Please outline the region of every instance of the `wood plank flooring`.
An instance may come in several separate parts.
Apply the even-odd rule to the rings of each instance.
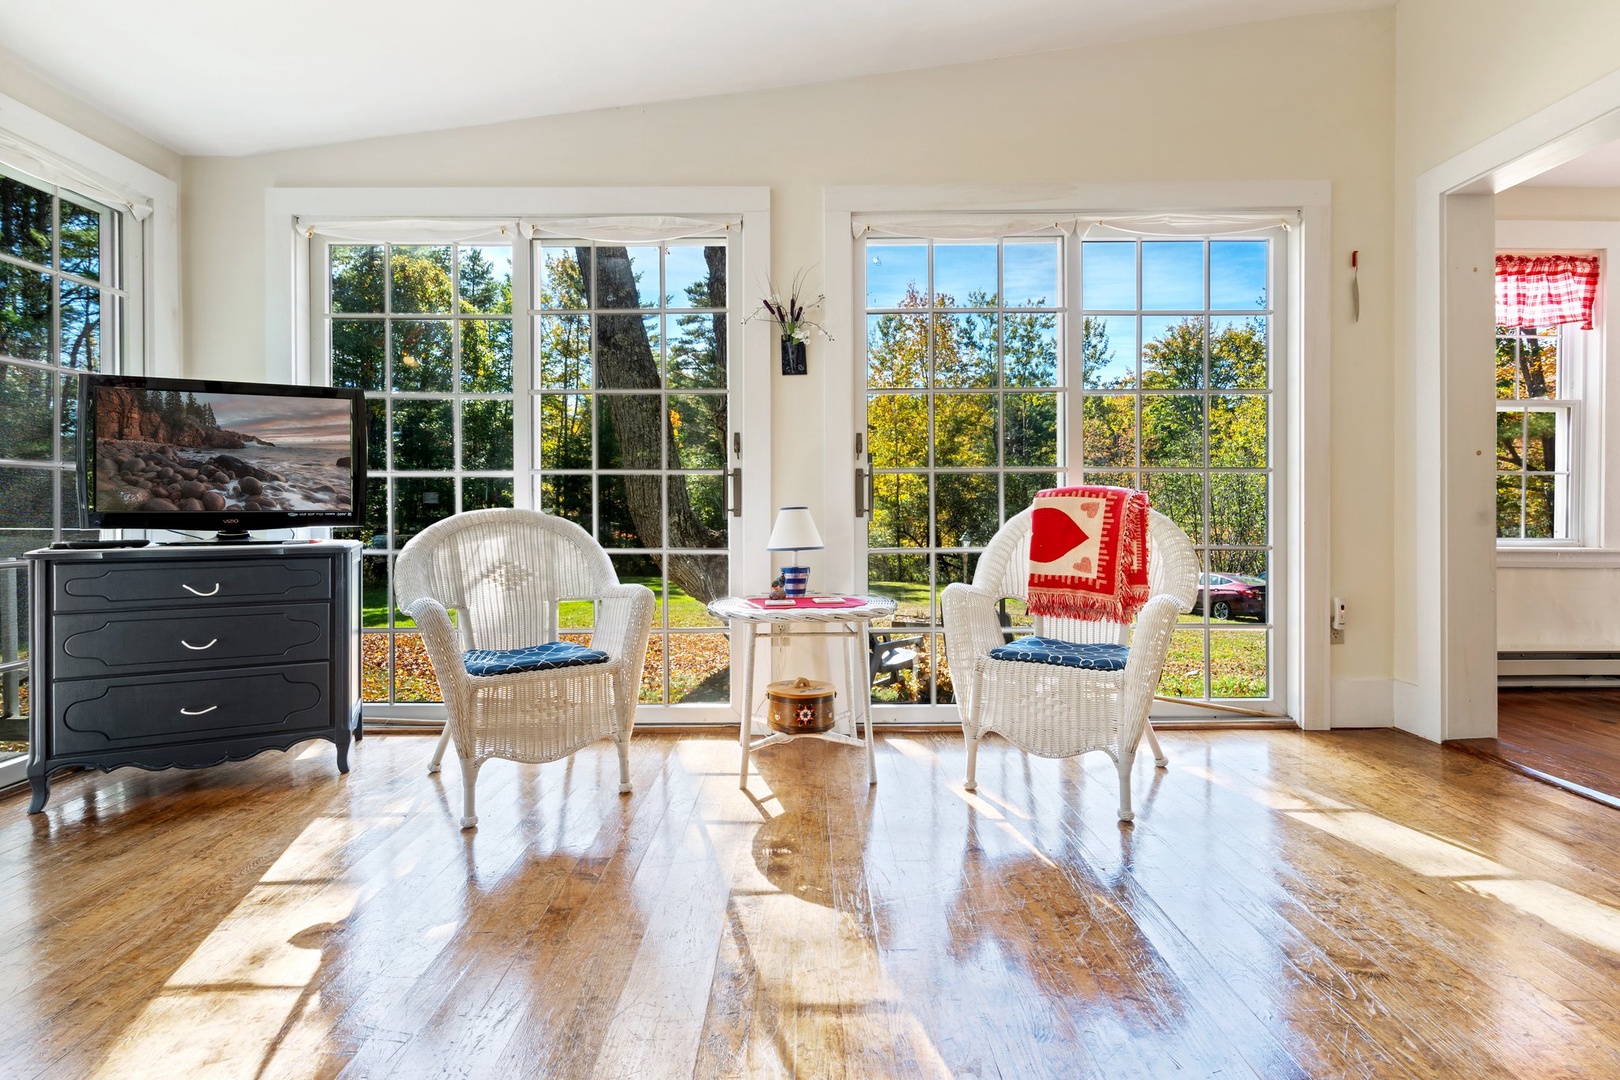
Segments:
[[[27,817],[23,795],[0,800],[0,1074],[9,1077],[1171,1077],[1620,1076],[1620,887],[1619,812],[1397,732],[1167,731],[1168,771],[1139,755],[1137,823],[1116,823],[1113,766],[1103,755],[1062,762],[1030,758],[993,739],[981,749],[978,792],[963,792],[961,739],[944,733],[879,736],[879,784],[868,788],[862,752],[804,739],[760,752],[748,792],[737,789],[734,737],[638,733],[631,751],[635,794],[621,797],[609,742],[545,767],[490,762],[480,776],[478,830],[461,832],[459,775],[427,776],[431,738],[370,737],[354,749],[352,774],[339,779],[326,743],[199,772],[84,774],[61,778],[45,814]]]
[[[1538,779],[1557,784],[1620,809],[1620,690],[1547,689],[1515,689],[1498,692],[1498,736],[1494,739],[1458,740],[1450,746],[1504,763]]]

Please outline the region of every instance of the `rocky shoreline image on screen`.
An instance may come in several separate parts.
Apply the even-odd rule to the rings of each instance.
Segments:
[[[99,387],[95,399],[94,508],[97,512],[298,511],[347,512],[353,499],[351,405],[347,400],[110,387]]]

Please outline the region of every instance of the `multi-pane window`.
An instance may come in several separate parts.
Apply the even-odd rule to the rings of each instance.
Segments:
[[[1159,693],[1188,698],[1268,698],[1273,640],[1267,584],[1273,572],[1274,428],[1272,245],[1268,240],[1129,240],[1090,240],[1082,243],[1083,461],[1085,482],[1140,488],[1193,539],[1205,569],[1197,605],[1175,634]]]
[[[363,695],[366,702],[435,702],[441,697],[419,633],[392,598],[393,563],[399,549],[426,526],[462,510],[514,505],[512,246],[498,243],[421,245],[384,243],[328,245],[326,325],[332,385],[365,390],[369,409],[366,528],[337,531],[336,536],[364,541]]]
[[[578,523],[607,549],[621,581],[646,584],[658,600],[641,690],[644,704],[715,703],[729,700],[729,649],[724,624],[707,613],[706,602],[729,594],[730,507],[726,469],[728,460],[727,244],[721,239],[624,246],[549,239],[534,242],[534,500],[538,507]],[[560,621],[575,637],[588,632],[593,614],[588,604],[564,604]]]
[[[1510,540],[1565,540],[1573,535],[1571,517],[1573,429],[1577,416],[1571,355],[1582,331],[1570,329],[1497,326],[1496,331],[1497,442],[1497,537]]]
[[[867,530],[867,588],[898,598],[895,619],[876,630],[872,647],[873,701],[895,703],[945,703],[955,700],[950,674],[943,664],[939,591],[952,582],[971,581],[980,552],[1004,520],[1028,506],[1036,491],[1058,483],[1065,389],[1062,349],[1065,309],[1061,280],[1062,243],[1057,237],[979,242],[873,240],[866,243],[866,428],[872,476]]]
[[[119,371],[120,323],[125,296],[120,280],[119,235],[120,215],[106,207],[22,175],[0,172],[0,417],[0,602],[0,759],[26,748],[27,569],[17,556],[82,528],[81,512],[75,486],[77,385],[79,372]]]
[[[894,623],[876,628],[871,652],[874,701],[927,704],[954,700],[949,671],[940,662],[938,591],[950,582],[971,580],[980,552],[1002,522],[1027,507],[1041,488],[1081,482],[1140,488],[1193,538],[1205,570],[1198,604],[1175,634],[1160,693],[1196,699],[1272,697],[1275,632],[1268,586],[1274,566],[1274,244],[1273,239],[1121,239],[1070,241],[1054,237],[968,242],[887,239],[866,241],[866,434],[872,479],[866,535],[868,588],[900,599]],[[1028,613],[1010,601],[1000,615],[1010,635],[1030,626]],[[1068,281],[1064,266],[1079,269],[1079,281]]]

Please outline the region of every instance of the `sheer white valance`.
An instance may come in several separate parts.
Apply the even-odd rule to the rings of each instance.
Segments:
[[[1225,237],[1264,232],[1277,228],[1290,229],[1299,222],[1298,212],[1266,213],[1194,214],[1160,214],[1082,218],[1078,224],[1082,239],[1138,237],[1167,238],[1196,237]]]
[[[1071,215],[900,215],[886,214],[879,217],[852,217],[852,233],[856,239],[879,237],[920,238],[939,240],[994,240],[1007,237],[1073,235],[1077,220]]]
[[[433,244],[468,243],[480,241],[511,241],[517,235],[517,223],[513,220],[413,219],[334,221],[307,221],[300,219],[296,224],[309,238],[318,235],[328,239],[359,243],[410,243]]]
[[[558,218],[525,218],[519,224],[531,238],[581,240],[620,245],[655,244],[681,239],[724,237],[741,229],[741,216],[701,217],[635,215]]]
[[[1298,212],[1257,212],[1156,214],[1104,216],[1078,216],[1074,214],[967,214],[960,215],[912,214],[854,215],[850,221],[854,238],[919,238],[937,240],[992,240],[1009,237],[1078,235],[1083,238],[1134,237],[1223,237],[1263,232],[1280,227],[1289,229],[1299,222]]]
[[[0,162],[40,180],[66,189],[70,202],[74,194],[103,203],[110,207],[127,210],[137,221],[143,221],[154,212],[151,200],[118,183],[87,170],[62,157],[0,129]]]

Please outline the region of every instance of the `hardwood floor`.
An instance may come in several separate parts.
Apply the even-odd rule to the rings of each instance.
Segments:
[[[611,743],[541,768],[493,761],[481,772],[478,831],[459,831],[459,776],[428,777],[428,738],[368,737],[341,780],[326,743],[204,771],[64,776],[44,814],[28,818],[21,795],[0,802],[1,1074],[17,1077],[253,1076],[970,1077],[1620,1076],[1620,868],[1615,811],[1398,732],[1167,731],[1168,772],[1139,757],[1137,823],[1117,824],[1112,764],[1100,754],[1064,763],[1025,757],[996,739],[981,748],[977,794],[963,792],[960,738],[926,733],[879,736],[879,784],[867,787],[863,753],[805,740],[760,752],[748,795],[736,787],[737,744],[729,736],[637,734],[631,753],[636,793],[621,798]]]
[[[1575,689],[1541,690],[1502,690],[1498,696],[1498,736],[1494,739],[1459,740],[1450,746],[1504,763],[1542,781],[1552,783],[1620,809],[1620,690],[1591,690]]]

